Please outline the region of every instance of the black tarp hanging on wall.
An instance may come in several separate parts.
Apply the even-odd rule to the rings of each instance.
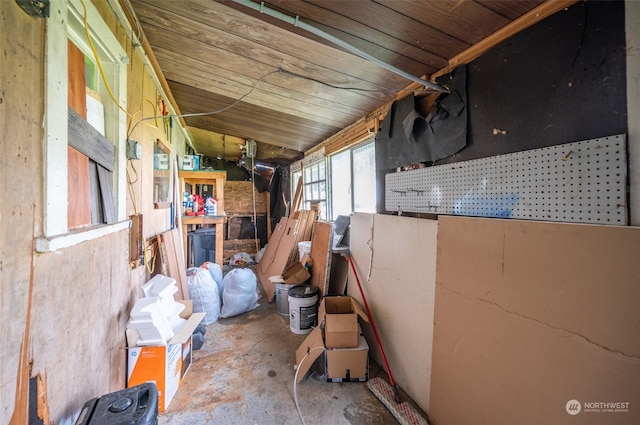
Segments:
[[[423,117],[416,109],[416,100],[412,94],[394,102],[382,123],[380,130],[376,136],[376,168],[387,170],[419,163],[431,163],[454,154],[462,149],[466,144],[467,113],[466,96],[466,67],[459,67],[451,73],[437,79],[437,84],[450,87],[450,93],[439,95],[427,117]]]

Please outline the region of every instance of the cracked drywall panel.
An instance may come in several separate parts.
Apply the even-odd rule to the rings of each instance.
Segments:
[[[640,287],[637,283],[640,270],[637,254],[640,243],[640,228],[626,227],[458,217],[441,217],[438,244],[438,284],[480,302],[495,303],[508,312],[525,316],[550,326],[579,334],[599,345],[634,356],[640,356],[640,311],[637,307],[637,301],[640,297]]]
[[[431,345],[433,334],[433,314],[435,291],[435,262],[438,225],[437,221],[385,215],[356,213],[351,216],[350,235],[350,248],[361,283],[379,333],[385,353],[395,381],[425,410],[429,408],[431,369]],[[364,329],[370,348],[371,354],[378,364],[383,364],[370,327],[365,325]],[[362,302],[353,272],[349,270],[348,294]]]
[[[561,329],[553,328],[523,315],[511,314],[496,304],[479,301],[438,285],[436,291],[436,300],[430,418],[437,424],[461,424],[465,423],[503,425],[599,423],[613,425],[640,423],[640,359],[610,351],[588,341],[580,335]],[[581,412],[577,418],[567,413],[566,405],[569,400],[577,400],[582,403],[599,402],[614,402],[629,403],[629,412]]]

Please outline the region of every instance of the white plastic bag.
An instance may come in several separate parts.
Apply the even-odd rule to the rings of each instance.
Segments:
[[[192,267],[187,270],[188,287],[190,296],[193,304],[193,312],[202,312],[206,313],[205,317],[202,322],[205,326],[216,322],[220,316],[221,306],[218,287],[208,270],[200,267]]]
[[[217,285],[220,298],[220,302],[222,305],[222,296],[224,287],[223,284],[223,273],[221,268],[219,264],[212,262],[206,261],[208,262],[203,263],[201,267],[208,269],[209,272]]]
[[[258,306],[257,279],[255,274],[251,269],[245,268],[238,268],[230,271],[224,276],[223,281],[224,290],[223,293],[223,302],[220,317],[226,318],[238,315],[254,309]]]

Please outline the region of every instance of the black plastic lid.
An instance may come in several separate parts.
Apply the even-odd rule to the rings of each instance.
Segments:
[[[317,287],[310,285],[297,285],[290,289],[289,290],[288,295],[295,298],[307,298],[312,297],[318,295],[319,291]]]

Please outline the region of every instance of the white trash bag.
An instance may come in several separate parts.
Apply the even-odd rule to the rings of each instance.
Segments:
[[[208,325],[216,322],[220,315],[221,305],[218,287],[215,281],[207,269],[198,267],[187,268],[187,277],[189,293],[193,306],[193,312],[204,312],[206,315],[201,323]]]
[[[252,310],[258,307],[258,302],[259,296],[257,290],[257,279],[255,274],[251,269],[245,268],[238,268],[230,271],[223,277],[223,302],[220,317],[225,318],[232,317]]]
[[[209,272],[217,285],[220,298],[220,302],[222,305],[222,296],[224,287],[223,284],[223,273],[221,268],[219,264],[212,262],[206,261],[208,262],[203,263],[201,267],[208,269]]]

